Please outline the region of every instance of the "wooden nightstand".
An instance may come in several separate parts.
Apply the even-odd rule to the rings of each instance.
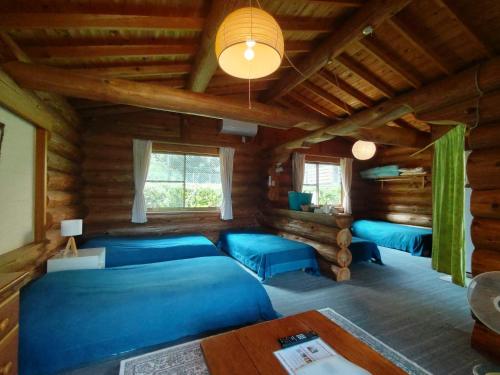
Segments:
[[[19,301],[19,290],[25,283],[27,279],[28,273],[24,272],[17,272],[15,273],[0,273],[0,374],[11,375],[16,375],[18,370],[18,339]]]
[[[82,249],[78,251],[78,255],[68,254],[64,255],[62,251],[48,260],[47,263],[47,272],[53,272],[69,270],[90,269],[100,269],[105,268],[105,248],[94,248],[90,249]]]

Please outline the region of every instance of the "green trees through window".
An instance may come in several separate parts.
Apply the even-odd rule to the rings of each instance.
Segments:
[[[184,154],[152,153],[144,194],[147,208],[153,211],[158,210],[186,208],[213,208],[221,206],[222,194],[220,176],[220,164],[219,157]]]
[[[335,164],[307,163],[305,165],[304,173],[303,192],[309,193],[313,193],[312,203],[322,205],[326,204],[338,206],[341,205],[342,196],[341,179],[341,173],[340,166]]]

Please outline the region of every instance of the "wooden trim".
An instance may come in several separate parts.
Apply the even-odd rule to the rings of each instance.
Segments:
[[[198,155],[215,156],[219,156],[219,151],[218,147],[204,146],[189,145],[169,143],[163,142],[153,142],[153,152],[158,153],[170,153],[191,154]]]
[[[35,242],[40,242],[45,239],[46,231],[46,212],[47,190],[47,158],[48,136],[48,132],[44,129],[36,126],[35,163],[35,203],[34,208],[35,212],[34,233]]]
[[[43,273],[43,266],[46,260],[51,255],[46,252],[46,245],[47,241],[41,242],[34,242],[0,255],[0,273],[15,272],[19,272],[24,271],[29,273],[30,279],[37,277]]]
[[[305,157],[306,162],[316,163],[327,164],[331,164],[340,165],[340,157],[336,157],[319,155],[312,155],[306,154]]]

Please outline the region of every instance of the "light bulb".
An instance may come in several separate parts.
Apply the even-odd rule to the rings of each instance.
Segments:
[[[246,42],[247,47],[251,48],[255,47],[256,43],[256,41],[252,39],[248,39]]]
[[[255,54],[252,48],[250,47],[249,47],[245,50],[244,55],[245,59],[249,61],[253,60],[255,56]]]

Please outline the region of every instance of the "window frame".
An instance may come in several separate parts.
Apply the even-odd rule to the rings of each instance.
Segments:
[[[211,213],[220,212],[220,207],[185,207],[186,181],[186,156],[193,156],[218,157],[218,149],[214,147],[182,146],[184,145],[162,143],[153,143],[152,154],[159,154],[184,155],[184,177],[182,182],[183,192],[183,207],[166,207],[152,208],[146,207],[146,213],[154,215],[159,214],[186,213]],[[180,183],[180,181],[154,180],[146,180],[146,182],[173,183]]]
[[[312,158],[306,158],[305,164],[314,164],[316,172],[316,184],[306,184],[304,181],[302,191],[304,191],[304,186],[315,186],[315,191],[318,198],[318,203],[320,198],[319,192],[320,188],[319,177],[319,165],[333,165],[338,166],[341,170],[340,161],[326,161],[322,159],[320,160],[316,160]],[[342,204],[344,192],[343,189],[342,181],[341,178],[339,182],[340,186],[340,203],[326,203],[331,204],[334,208],[338,209],[342,209]],[[304,175],[305,173],[305,167],[304,169]],[[339,172],[342,173],[342,171]]]

